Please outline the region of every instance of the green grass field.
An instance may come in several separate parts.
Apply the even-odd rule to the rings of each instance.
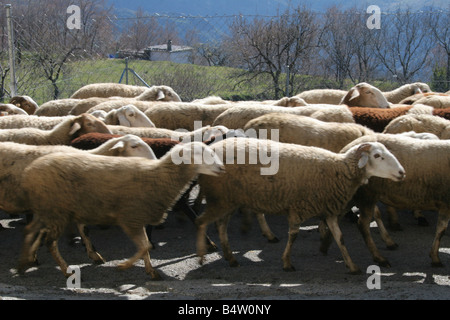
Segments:
[[[269,75],[261,75],[247,82],[244,77],[238,77],[242,70],[228,67],[202,66],[191,64],[181,64],[165,61],[130,60],[128,64],[128,84],[139,85],[145,85],[133,74],[132,70],[149,85],[169,85],[179,94],[183,101],[187,101],[212,95],[216,95],[228,100],[257,100],[274,99],[273,83]],[[125,59],[100,59],[96,60],[87,60],[67,63],[62,74],[56,83],[59,90],[59,98],[67,98],[79,88],[90,83],[109,82],[118,83],[126,67]],[[31,96],[40,104],[54,99],[54,88],[51,82],[38,70],[31,73],[23,63],[18,66],[16,73],[18,81],[18,93]],[[336,82],[318,77],[303,75],[296,75],[290,95],[296,94],[302,91],[317,88],[336,88]],[[390,90],[397,85],[388,82],[376,81],[371,83],[383,90]],[[280,78],[280,89],[285,90],[285,76],[283,73]],[[345,86],[348,89],[354,84],[347,80]],[[124,73],[121,83],[126,83],[126,77]]]

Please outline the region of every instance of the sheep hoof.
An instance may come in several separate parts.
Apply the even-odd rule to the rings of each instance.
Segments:
[[[394,243],[395,244],[389,245],[388,244],[387,249],[390,250],[394,250],[398,249],[399,245],[398,247],[398,244]]]
[[[151,281],[161,281],[162,279],[162,278],[158,272],[157,271],[153,271],[149,273],[151,277]]]
[[[429,224],[427,220],[423,217],[419,217],[418,220],[418,225],[421,226],[429,226]]]
[[[377,261],[379,266],[388,268],[391,267],[391,266],[388,260],[380,260],[378,261]]]
[[[438,261],[440,262],[432,262],[431,266],[432,264],[432,267],[440,268],[445,266],[441,263],[443,262]]]
[[[121,270],[125,270],[131,267],[131,266],[132,265],[127,262],[123,262],[125,263],[121,263],[118,265],[118,269]]]
[[[354,269],[356,270],[350,271],[351,276],[352,275],[358,275],[362,274],[362,271],[358,268]]]
[[[290,267],[283,267],[283,270],[286,272],[293,272],[297,270],[292,266],[288,266]]]
[[[280,240],[276,237],[271,238],[273,239],[268,239],[268,242],[271,243],[278,243]]]
[[[232,267],[239,267],[239,263],[235,260],[231,260],[229,263],[229,266]]]

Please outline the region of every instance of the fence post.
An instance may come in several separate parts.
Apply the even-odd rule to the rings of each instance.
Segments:
[[[14,33],[11,15],[11,4],[5,4],[7,22],[8,42],[9,59],[10,75],[10,93],[11,97],[15,96],[17,93],[17,85],[15,73],[15,58],[14,37]]]

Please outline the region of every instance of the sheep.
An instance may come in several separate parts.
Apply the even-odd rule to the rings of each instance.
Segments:
[[[349,108],[353,116],[354,121],[359,124],[363,125],[379,133],[383,132],[386,126],[395,118],[408,114],[428,114],[438,116],[446,119],[450,119],[450,108],[442,109],[431,109],[422,105],[417,105],[413,106],[401,106],[389,109],[371,108],[365,108],[353,107]]]
[[[28,115],[28,113],[23,109],[12,104],[8,103],[9,104],[0,104],[0,114],[9,115]]]
[[[435,135],[440,139],[450,139],[450,120],[445,119],[441,117],[431,115],[421,114],[418,115],[412,114],[401,116],[391,121],[386,127],[382,133],[389,133],[393,134],[406,132],[413,131],[417,133],[431,133]]]
[[[264,115],[249,121],[243,128],[245,133],[251,136],[256,135],[261,139],[262,135],[273,140],[277,138],[279,142],[300,144],[307,146],[314,146],[323,148],[337,153],[346,145],[355,139],[368,134],[373,134],[374,131],[358,124],[350,123],[326,122],[305,116],[277,113]],[[272,130],[278,130],[275,137],[271,135]]]
[[[276,106],[292,107],[303,106],[307,106],[308,104],[305,100],[297,96],[292,96],[294,97],[284,97],[278,100],[266,100],[261,102],[262,104],[266,104]]]
[[[446,108],[450,108],[450,95],[430,95],[419,99],[413,103],[413,105],[418,104],[422,104],[431,106],[435,108],[445,109]]]
[[[209,96],[204,98],[192,100],[191,103],[196,104],[216,105],[219,104],[229,104],[233,102],[226,100],[218,96]]]
[[[329,122],[354,122],[352,114],[347,106],[343,105],[311,105],[303,107],[294,107],[290,108],[275,106],[258,105],[253,107],[242,104],[242,105],[229,108],[214,119],[213,125],[222,125],[230,129],[242,129],[246,124],[250,120],[269,113],[281,113],[301,115],[309,116],[316,119]],[[156,121],[150,114],[149,116],[156,122]]]
[[[93,98],[79,99],[61,99],[51,100],[46,102],[42,104],[38,110],[34,114],[38,116],[48,116],[46,117],[64,116],[69,115],[71,110],[75,107],[77,107],[85,109],[89,109],[101,103],[110,100],[107,98],[91,97]]]
[[[67,152],[72,154],[78,152],[87,152],[93,154],[108,156],[133,157],[143,157],[151,159],[155,159],[156,157],[152,149],[137,136],[129,135],[125,135],[110,140],[88,151],[82,151],[69,146],[55,145],[27,145],[10,142],[0,142],[0,156],[2,160],[0,163],[1,168],[0,173],[0,208],[4,211],[15,214],[27,214],[27,221],[32,215],[27,199],[23,191],[20,181],[21,175],[26,166],[39,157],[50,153],[59,152]],[[85,234],[83,225],[78,225],[78,229],[85,245],[89,257],[97,263],[103,263],[104,259],[94,251],[89,239]],[[39,238],[36,243],[40,242]]]
[[[90,114],[103,121],[104,122],[105,122],[107,114],[107,112],[103,110],[96,110],[90,113]]]
[[[0,117],[0,129],[10,129],[31,128],[35,128],[43,130],[51,130],[57,125],[66,120],[74,118],[74,116],[64,116],[48,117],[44,116],[40,117],[33,115],[18,115],[13,117]]]
[[[424,93],[417,93],[413,95],[406,97],[398,103],[401,104],[406,104],[411,105],[415,103],[424,98],[429,97],[433,97],[440,96],[447,97],[448,95],[443,93],[435,92],[428,92]]]
[[[69,145],[74,138],[88,132],[96,132],[111,133],[107,126],[100,120],[88,114],[83,114],[76,117],[72,117],[67,119],[56,126],[51,130],[43,130],[35,128],[5,129],[0,130],[0,141],[11,141],[24,144],[43,145]]]
[[[339,104],[344,104],[350,107],[355,106],[359,107],[382,108],[389,108],[389,103],[381,91],[375,87],[367,83],[362,82],[356,85],[350,89],[347,93],[342,99]]]
[[[132,98],[128,97],[112,97],[106,98],[97,105],[99,105],[97,109],[102,109],[108,112],[115,108],[120,107],[126,104],[132,104],[138,107],[138,102],[181,102],[181,100],[177,93],[170,87],[166,86],[152,86],[146,90],[141,94],[137,96]],[[89,107],[82,104],[74,106],[70,111],[69,114],[73,115],[77,115],[82,113],[87,112],[91,109],[96,110],[94,106]],[[103,109],[106,103],[107,109]],[[152,105],[151,104],[143,104],[146,105]],[[143,108],[142,111],[146,111]]]
[[[78,151],[108,156],[138,156],[150,158],[154,158],[155,154],[149,146],[142,141],[139,137],[131,135],[127,135],[111,139],[104,143],[95,147],[84,151],[67,145],[29,145],[12,142],[0,142],[0,164],[1,168],[0,173],[0,209],[9,213],[23,213],[29,211],[26,201],[19,182],[23,171],[31,162],[39,157],[50,153],[59,152],[63,152],[74,153]]]
[[[22,182],[35,218],[27,227],[18,270],[22,274],[32,260],[33,249],[32,245],[36,234],[42,230],[46,230],[46,240],[48,248],[65,276],[70,276],[67,271],[68,266],[59,253],[57,241],[65,227],[71,221],[84,224],[118,225],[133,241],[138,249],[135,255],[119,266],[120,270],[130,268],[138,259],[143,258],[145,263],[145,271],[154,279],[160,279],[160,275],[151,265],[149,252],[150,246],[144,227],[146,224],[157,225],[163,220],[166,212],[175,202],[192,180],[200,175],[218,175],[223,169],[223,164],[211,148],[200,142],[176,145],[167,155],[158,160],[128,158],[106,157],[97,155],[58,153],[50,154],[37,159],[24,170]],[[209,161],[202,161],[206,157]]]
[[[110,98],[111,97],[134,98],[143,101],[176,101],[180,102],[182,100],[179,96],[171,87],[162,85],[147,87],[139,87],[128,85],[113,83],[98,83],[85,86],[81,88],[70,97],[74,99],[84,99],[92,97]]]
[[[110,97],[114,96],[127,97],[134,97],[138,96],[144,92],[148,88],[144,86],[138,86],[116,83],[95,83],[93,84],[85,85],[76,91],[72,94],[71,98],[76,99],[84,99],[92,97]]]
[[[348,91],[344,90],[332,89],[314,89],[312,90],[308,90],[296,95],[296,97],[303,99],[306,103],[311,104],[333,104],[337,105],[341,103],[342,98],[346,95]]]
[[[233,104],[210,105],[187,103],[171,103],[167,105],[163,104],[154,105],[150,108],[149,108],[144,112],[158,128],[164,128],[172,130],[181,129],[185,129],[190,131],[194,130],[195,121],[202,121],[202,126],[211,125],[217,117],[223,112],[233,107]]]
[[[286,214],[289,222],[289,236],[288,243],[282,257],[284,270],[289,271],[295,270],[290,261],[290,253],[292,245],[299,231],[299,227],[302,222],[315,216],[323,216],[329,226],[351,273],[360,273],[359,269],[352,261],[344,244],[338,224],[338,217],[359,186],[367,182],[370,177],[375,176],[401,181],[405,174],[404,169],[397,160],[382,144],[376,143],[360,144],[344,154],[337,154],[321,148],[248,138],[232,138],[221,141],[211,146],[218,156],[224,159],[225,174],[213,179],[201,175],[198,180],[201,190],[206,198],[206,209],[197,219],[197,252],[202,263],[206,252],[203,237],[209,223],[216,221],[224,256],[231,266],[236,266],[237,262],[229,247],[226,233],[227,223],[232,213],[240,207],[270,214]],[[267,152],[271,154],[270,162],[266,160]],[[243,163],[245,159],[249,159],[250,163]],[[258,153],[260,160],[256,158]]]
[[[30,97],[25,95],[21,96],[15,96],[10,99],[9,103],[14,105],[22,109],[28,114],[30,115],[35,114],[35,112],[39,109],[39,105]]]
[[[384,95],[390,103],[397,104],[401,103],[402,100],[414,95],[414,94],[431,92],[431,90],[429,86],[425,83],[417,82],[409,84],[407,84],[403,85],[398,88],[391,91],[383,92]]]
[[[155,124],[141,111],[133,105],[129,104],[131,105],[126,105],[118,109],[114,109],[107,113],[104,122],[111,125],[119,125],[131,127],[155,127]],[[96,111],[101,111],[100,109]]]
[[[430,210],[438,212],[438,221],[430,255],[432,262],[432,266],[443,266],[438,255],[441,238],[448,224],[450,217],[450,190],[448,186],[450,182],[450,175],[444,172],[450,162],[450,140],[421,140],[394,134],[387,134],[379,133],[374,135],[358,138],[342,149],[341,152],[345,152],[360,143],[373,142],[379,142],[383,144],[394,154],[404,167],[407,173],[406,178],[400,183],[396,184],[386,180],[371,179],[368,184],[360,188],[350,203],[358,207],[360,211],[358,226],[375,261],[382,266],[390,266],[389,261],[380,254],[372,238],[369,227],[376,205],[379,201],[389,206],[400,209],[405,208],[415,210]],[[383,239],[389,235],[382,235]],[[380,232],[385,231],[380,228]]]

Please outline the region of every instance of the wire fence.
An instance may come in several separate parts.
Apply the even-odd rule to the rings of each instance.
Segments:
[[[318,41],[313,49],[303,52],[297,61],[288,68],[282,61],[276,73],[266,64],[263,68],[260,56],[250,63],[247,58],[255,52],[247,52],[236,40],[237,33],[232,33],[237,20],[244,18],[248,21],[265,20],[263,21],[280,20],[280,16],[191,16],[147,15],[140,12],[128,17],[116,16],[109,8],[99,9],[94,0],[92,7],[83,7],[80,26],[70,29],[71,13],[67,11],[69,2],[64,0],[53,0],[54,9],[40,12],[38,7],[17,8],[12,6],[9,21],[7,15],[7,7],[3,4],[6,12],[0,18],[0,78],[1,99],[6,100],[14,94],[29,95],[39,103],[59,98],[67,98],[78,89],[87,84],[101,82],[118,82],[139,85],[167,85],[172,87],[184,101],[215,95],[234,100],[253,99],[271,99],[275,98],[274,83],[281,88],[283,94],[288,95],[315,88],[349,87],[361,80],[376,82],[383,89],[394,89],[398,84],[398,79],[383,68],[375,55],[367,55],[373,65],[371,77],[352,79],[351,71],[346,72],[345,81],[338,82],[337,78],[344,69],[338,70],[332,51],[326,51]],[[436,42],[425,49],[428,57],[425,61],[428,69],[415,75],[425,82],[434,81],[444,89],[449,87],[449,79],[445,72],[446,61],[441,61],[446,54]],[[323,40],[327,29],[323,26],[314,36]],[[359,61],[353,57],[346,68],[353,68]],[[260,72],[254,73],[248,72],[254,67]],[[13,70],[16,84],[10,80]],[[361,15],[362,21],[367,20],[367,15]],[[288,62],[289,56],[279,56]],[[441,12],[447,19],[449,13]],[[12,27],[8,34],[8,26]],[[275,82],[274,75],[278,76]]]

